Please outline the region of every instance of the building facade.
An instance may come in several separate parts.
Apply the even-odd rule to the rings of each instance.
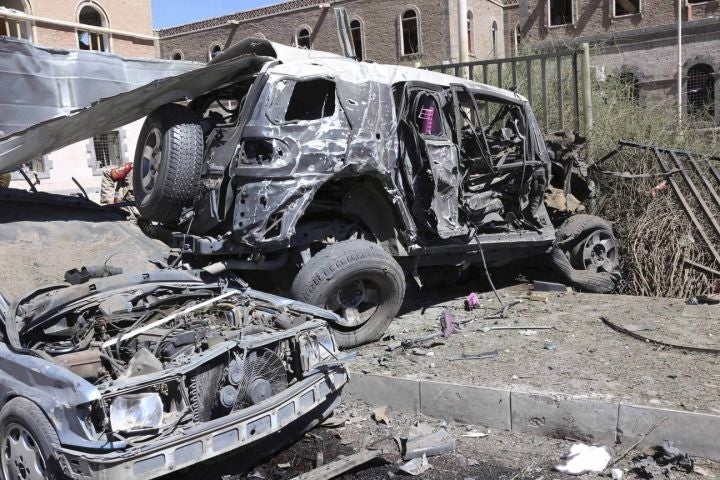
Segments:
[[[156,40],[152,25],[151,0],[0,0],[0,35],[25,39],[39,46],[72,50],[94,50],[117,54],[123,57],[156,58]],[[66,193],[75,193],[79,191],[72,178],[76,179],[94,198],[98,198],[103,169],[108,166],[119,165],[132,160],[142,121],[138,121],[124,127],[69,146],[27,163],[24,170],[34,181],[36,175],[39,180],[38,190]],[[20,172],[14,172],[11,187],[28,188]]]
[[[333,8],[346,7],[350,18],[352,34],[358,56],[363,59],[389,64],[428,65],[458,61],[461,57],[459,43],[459,31],[467,40],[468,60],[505,56],[504,7],[500,0],[464,0],[467,11],[459,18],[457,0],[412,0],[408,2],[395,0],[292,0],[284,3],[160,30],[158,34],[161,56],[168,59],[206,61],[213,55],[246,37],[256,36],[280,43],[339,53],[340,49]]]
[[[720,3],[716,0],[520,0],[513,15],[522,40],[533,50],[553,50],[577,47],[578,43],[589,42],[593,49],[593,65],[598,80],[602,81],[612,75],[632,83],[639,102],[667,103],[672,109],[677,103],[678,63],[678,1],[681,2],[683,54],[681,88],[685,113],[720,123]]]

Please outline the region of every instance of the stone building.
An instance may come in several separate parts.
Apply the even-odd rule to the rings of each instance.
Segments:
[[[156,40],[152,25],[151,0],[0,0],[0,31],[0,35],[24,39],[40,46],[72,50],[99,50],[127,57],[156,58]],[[102,169],[108,165],[125,163],[133,158],[135,145],[142,123],[140,121],[48,154],[27,164],[25,170],[33,176],[37,175],[40,180],[39,190],[62,192],[78,192],[72,178],[76,178],[92,195],[98,195]],[[28,188],[18,171],[14,172],[12,186],[20,188]]]
[[[666,102],[671,106],[677,103],[678,55],[678,1],[682,1],[683,53],[682,76],[683,103],[687,113],[702,114],[720,124],[720,31],[720,3],[716,0],[521,0],[509,14],[518,23],[506,24],[506,28],[517,28],[523,41],[533,50],[553,50],[577,47],[578,43],[589,42],[593,47],[593,65],[599,81],[611,76],[621,76],[624,80],[633,84],[635,93],[640,101]]]
[[[345,7],[349,14],[356,50],[361,58],[392,64],[427,65],[456,61],[461,58],[458,32],[461,31],[467,46],[469,60],[505,56],[504,13],[506,0],[463,0],[467,9],[462,19],[458,17],[458,0],[292,0],[283,3],[165,29],[158,31],[161,57],[170,59],[206,61],[213,55],[244,38],[251,36],[261,37],[275,42],[340,53],[340,49],[333,8]]]

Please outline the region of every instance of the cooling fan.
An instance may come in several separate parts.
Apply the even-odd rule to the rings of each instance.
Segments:
[[[238,357],[229,363],[227,376],[228,384],[220,391],[220,400],[223,405],[234,410],[242,409],[258,403],[286,389],[288,385],[286,370],[282,360],[273,352],[269,350],[252,351],[243,359]]]

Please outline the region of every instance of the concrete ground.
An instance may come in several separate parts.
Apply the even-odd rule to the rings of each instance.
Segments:
[[[487,321],[482,317],[500,306],[492,292],[486,292],[480,308],[469,313],[463,306],[467,294],[482,287],[471,283],[463,287],[427,292],[409,297],[402,313],[390,326],[383,340],[360,348],[358,358],[351,366],[354,371],[420,380],[429,380],[531,392],[553,392],[594,397],[695,412],[720,413],[720,359],[717,354],[699,353],[658,346],[629,337],[610,328],[599,319],[603,316],[617,324],[641,330],[637,333],[659,341],[687,346],[718,348],[720,344],[720,306],[688,305],[681,299],[650,298],[572,293],[543,293],[548,302],[527,300],[533,292],[528,284],[521,283],[500,289],[501,300],[507,303],[519,298],[522,302],[508,310],[507,318]],[[471,321],[453,335],[417,345],[413,348],[390,351],[388,346],[395,342],[419,337],[440,331],[440,320],[446,307],[457,322]],[[480,354],[496,351],[497,357],[463,361],[463,355]],[[525,328],[521,330],[485,330],[504,326]],[[544,331],[532,327],[553,327]]]

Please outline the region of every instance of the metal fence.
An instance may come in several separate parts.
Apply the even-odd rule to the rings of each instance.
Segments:
[[[530,101],[536,116],[546,132],[570,129],[580,132],[581,128],[580,82],[581,64],[579,52],[562,52],[480,61],[429,66],[426,69],[470,79],[477,82],[508,89],[515,89]]]

